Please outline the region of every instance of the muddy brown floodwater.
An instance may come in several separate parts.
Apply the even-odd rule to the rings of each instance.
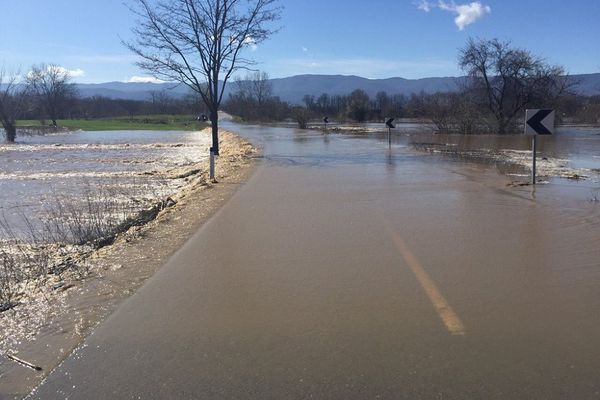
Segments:
[[[226,125],[263,147],[264,160],[250,180],[133,296],[113,313],[30,397],[36,400],[58,395],[72,399],[135,398],[266,399],[532,399],[589,399],[599,394],[600,347],[596,341],[600,334],[600,204],[589,201],[589,189],[595,185],[592,179],[572,182],[555,178],[537,187],[507,186],[513,180],[493,165],[420,152],[397,139],[389,151],[385,137],[360,137],[290,129]]]
[[[30,162],[29,171],[46,173],[43,179],[32,176],[25,167],[13,171],[13,176],[0,181],[0,185],[24,187],[22,192],[2,192],[3,197],[17,203],[26,199],[17,197],[23,193],[36,200],[33,204],[25,203],[32,222],[39,224],[44,208],[39,206],[53,199],[38,200],[46,195],[65,196],[75,202],[90,188],[95,195],[98,188],[111,184],[128,195],[120,200],[127,206],[126,211],[133,212],[168,195],[172,201],[171,206],[161,211],[155,219],[146,225],[134,227],[118,235],[113,245],[96,250],[83,246],[68,247],[72,262],[78,264],[77,268],[45,276],[33,277],[19,286],[20,293],[17,306],[0,314],[0,399],[22,398],[89,333],[96,324],[112,312],[121,301],[133,294],[138,287],[155,272],[236,189],[249,173],[254,150],[249,144],[227,132],[221,132],[222,155],[217,163],[218,185],[207,181],[206,147],[210,140],[210,132],[198,132],[146,132],[101,132],[88,135],[82,133],[49,137],[26,138],[29,144],[8,146],[4,154],[14,159],[2,158],[4,164],[9,165],[17,159],[26,162],[27,154],[36,160]],[[43,370],[36,371],[11,359],[12,354],[19,359],[32,361]],[[24,221],[15,215],[16,226]],[[69,158],[73,158],[73,169],[69,170]],[[80,142],[90,140],[93,144],[86,146]],[[43,164],[44,156],[48,158],[49,167]],[[61,146],[47,145],[55,140]],[[103,174],[110,170],[109,181]],[[59,149],[66,146],[64,155]],[[86,211],[84,207],[81,211],[83,218]]]
[[[223,128],[239,133],[261,147],[264,159],[254,175],[179,251],[132,297],[120,305],[33,393],[31,399],[61,397],[90,400],[119,396],[135,398],[235,398],[258,399],[303,398],[359,399],[368,398],[488,398],[593,398],[599,391],[600,350],[596,340],[600,333],[600,204],[591,200],[599,182],[593,176],[580,180],[548,177],[546,183],[534,187],[510,185],[514,180],[500,165],[436,153],[432,155],[415,150],[414,143],[432,143],[437,140],[446,147],[459,138],[406,132],[395,136],[390,150],[384,133],[353,135],[277,127],[243,126],[224,121]],[[165,251],[161,234],[140,252],[142,262],[149,262],[157,251]],[[519,137],[492,150],[525,151]],[[23,357],[36,363],[45,358],[39,347]],[[41,376],[30,372],[28,379],[36,380]]]

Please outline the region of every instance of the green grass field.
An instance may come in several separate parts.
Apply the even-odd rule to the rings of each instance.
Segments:
[[[210,125],[199,122],[192,115],[149,115],[147,116],[121,117],[113,118],[84,119],[62,120],[57,120],[58,126],[73,129],[80,129],[86,131],[135,130],[200,130]],[[41,126],[41,122],[37,120],[21,120],[16,124],[22,127],[26,126],[33,127]]]

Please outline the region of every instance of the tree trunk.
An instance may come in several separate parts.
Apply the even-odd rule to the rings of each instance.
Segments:
[[[218,156],[219,154],[219,149],[218,128],[218,111],[214,110],[211,110],[210,114],[210,118],[212,127],[212,148],[215,155]]]
[[[498,120],[498,134],[500,135],[504,135],[506,132],[506,121],[502,120]]]
[[[9,125],[4,125],[4,128],[6,137],[6,141],[10,143],[14,143],[16,139],[16,126],[11,124]]]

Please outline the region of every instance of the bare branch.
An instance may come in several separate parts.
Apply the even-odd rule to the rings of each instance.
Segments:
[[[200,95],[210,111],[213,128],[213,148],[218,155],[218,110],[222,100],[225,86],[235,71],[252,65],[252,61],[241,57],[243,50],[262,42],[275,32],[268,26],[280,17],[281,7],[276,5],[277,0],[133,0],[137,7],[131,9],[138,16],[138,25],[132,29],[136,39],[131,42],[123,42],[126,47],[141,58],[137,65],[158,79],[177,82],[187,86]]]

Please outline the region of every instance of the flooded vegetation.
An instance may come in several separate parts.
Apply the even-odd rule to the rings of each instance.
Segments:
[[[203,171],[201,164],[207,159],[209,136],[206,132],[116,131],[112,132],[90,132],[60,133],[47,136],[23,136],[15,144],[0,144],[0,313],[22,304],[39,305],[48,295],[48,291],[64,290],[72,281],[86,277],[88,270],[87,259],[95,250],[113,242],[118,234],[132,227],[142,225],[155,218],[160,211],[177,203],[171,198]],[[20,335],[5,328],[0,342],[3,353],[12,332],[14,341]],[[21,324],[32,323],[31,318],[22,318]],[[32,329],[24,329],[20,334],[26,334]]]
[[[208,136],[197,132],[114,131],[110,132],[81,132],[43,136],[22,137],[17,144],[0,144],[0,213],[17,233],[25,228],[21,216],[26,214],[38,229],[40,223],[59,212],[56,207],[86,210],[92,210],[99,203],[106,204],[107,199],[114,205],[106,206],[117,214],[123,215],[143,209],[158,199],[169,196],[185,183],[185,177],[179,177],[175,170],[196,164],[206,159],[209,140]]]
[[[47,356],[44,367],[54,364],[84,338],[96,323],[106,316],[159,268],[168,256],[185,242],[205,219],[233,192],[236,181],[242,180],[254,150],[252,146],[229,132],[221,131],[222,150],[218,171],[224,186],[215,189],[207,177],[207,156],[210,131],[198,132],[81,132],[41,137],[25,137],[10,145],[1,145],[3,169],[13,165],[11,173],[5,173],[0,181],[3,209],[0,221],[0,327],[0,365],[3,388],[14,386],[21,390],[31,384],[24,376],[23,367],[31,368],[23,358],[23,348],[32,349],[38,343],[43,346],[35,351],[37,362]],[[58,338],[61,346],[49,351],[45,345]]]
[[[477,135],[445,134],[437,133],[435,126],[431,123],[409,119],[400,119],[392,133],[392,139],[394,143],[411,147],[417,150],[450,158],[497,165],[501,171],[517,180],[527,179],[530,173],[532,157],[531,149],[532,137],[524,134],[501,135],[485,134]],[[538,135],[538,176],[545,179],[557,178],[580,179],[588,179],[596,183],[600,183],[600,127],[588,126],[562,126],[557,128],[556,134],[549,136]],[[387,140],[388,130],[383,123],[347,124],[336,123],[328,124],[312,124],[309,128],[318,130],[326,134],[350,134]],[[281,124],[281,126],[289,126],[292,124]]]

